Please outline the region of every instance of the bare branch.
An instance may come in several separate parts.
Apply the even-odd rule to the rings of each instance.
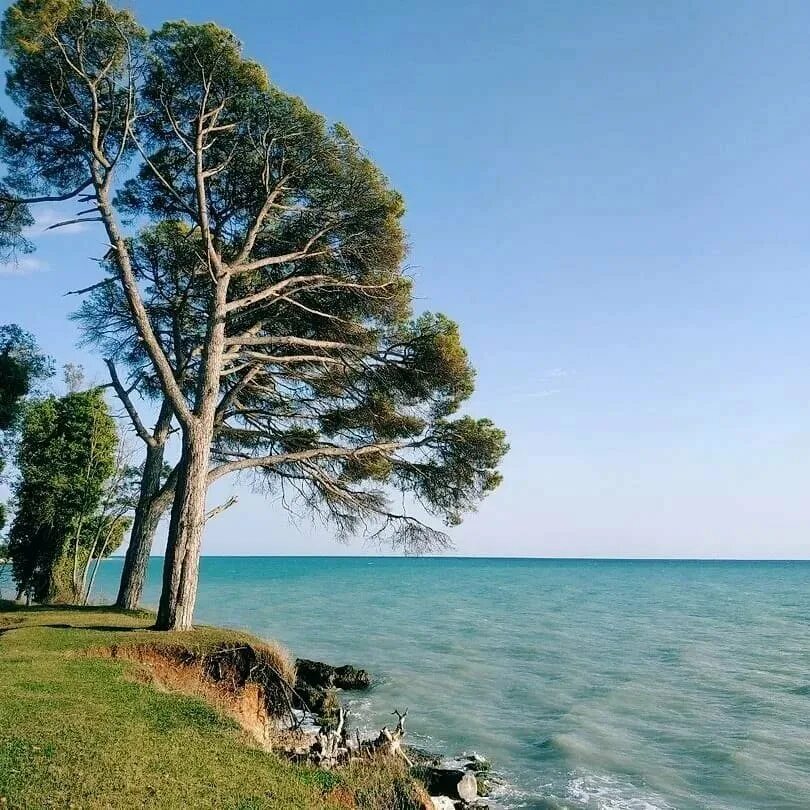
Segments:
[[[149,446],[156,446],[154,438],[145,427],[136,409],[133,404],[129,395],[129,391],[125,389],[119,378],[115,365],[111,359],[105,357],[105,363],[109,371],[112,384],[118,397],[124,406],[132,422],[134,428],[139,437]]]
[[[209,472],[209,482],[214,481],[232,472],[254,468],[268,468],[318,458],[357,458],[368,455],[392,452],[403,447],[403,443],[391,442],[360,446],[352,448],[329,446],[314,448],[308,450],[289,453],[284,453],[259,457],[247,457],[224,463]]]
[[[0,201],[18,204],[33,204],[66,201],[76,197],[92,184],[92,179],[90,179],[76,189],[61,195],[54,195],[24,198],[18,198],[0,194]]]
[[[102,217],[96,217],[86,218],[79,217],[72,219],[58,222],[49,226],[44,230],[48,231],[71,225],[76,224],[80,224],[92,222],[101,222],[103,221]]]
[[[321,250],[310,254],[309,251],[316,241],[335,227],[333,223],[320,230],[310,238],[302,249],[290,253],[277,256],[263,258],[246,264],[238,264],[231,268],[234,274],[254,271],[266,267],[312,257],[323,255],[330,252],[330,250]]]
[[[205,514],[205,522],[227,510],[238,502],[238,496],[231,496],[227,501],[212,509]]]
[[[87,287],[75,290],[65,291],[64,296],[84,294],[100,288],[112,283],[115,281],[111,278],[107,278],[103,280]]]

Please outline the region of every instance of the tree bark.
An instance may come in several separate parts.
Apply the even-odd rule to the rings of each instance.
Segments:
[[[162,446],[158,448],[149,447],[146,454],[140,492],[134,516],[129,545],[125,558],[116,605],[120,609],[133,610],[137,609],[142,597],[150,553],[157,528],[161,518],[171,503],[171,498],[161,497],[159,491],[164,450]]]
[[[144,588],[150,553],[157,528],[160,520],[171,504],[173,489],[164,488],[161,492],[161,481],[166,443],[173,415],[170,403],[164,399],[151,442],[147,445],[138,501],[135,511],[128,549],[126,555],[116,605],[120,609],[133,610],[138,609]]]
[[[199,425],[195,425],[190,429],[183,431],[183,448],[179,467],[178,482],[172,509],[167,548],[163,572],[163,584],[156,625],[157,630],[191,630],[197,588],[202,535],[205,522],[208,468],[210,453],[210,435]]]

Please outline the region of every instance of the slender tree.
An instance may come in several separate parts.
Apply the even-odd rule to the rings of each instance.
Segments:
[[[4,35],[11,62],[9,92],[25,113],[19,127],[5,127],[4,155],[16,163],[6,182],[22,199],[30,175],[42,179],[51,195],[76,196],[93,204],[79,219],[100,220],[110,244],[108,260],[149,368],[148,376],[172,410],[181,434],[181,455],[172,484],[174,492],[158,627],[180,629],[191,627],[209,482],[233,472],[252,470],[266,485],[288,488],[347,533],[363,528],[413,551],[447,543],[447,536],[389,503],[392,487],[413,493],[427,510],[451,524],[501,481],[496,467],[506,449],[503,433],[488,421],[455,415],[472,392],[474,376],[454,323],[440,315],[411,316],[411,284],[404,274],[403,201],[342,126],[329,127],[299,100],[273,87],[259,66],[244,59],[233,35],[212,24],[167,23],[146,41],[130,16],[102,2],[19,0],[5,16]],[[181,367],[158,327],[134,257],[150,231],[127,238],[119,218],[170,224],[194,252],[186,271],[198,311],[188,366]],[[128,156],[138,160],[137,175],[116,192],[116,172]]]

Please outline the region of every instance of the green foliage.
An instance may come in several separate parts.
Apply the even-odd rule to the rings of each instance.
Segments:
[[[49,378],[53,373],[53,361],[41,353],[33,337],[15,324],[0,325],[0,431],[6,431],[13,427],[16,419],[19,415],[21,402],[37,382]]]
[[[19,588],[41,602],[80,600],[87,564],[100,548],[98,541],[101,536],[110,537],[105,548],[121,541],[125,525],[117,514],[111,521],[100,512],[106,484],[113,475],[118,441],[115,425],[100,390],[73,393],[61,398],[50,397],[32,404],[26,411],[17,459],[20,476],[16,489],[17,512],[9,533],[9,550],[13,565],[13,574]]]
[[[33,251],[33,246],[25,237],[25,229],[33,225],[34,221],[28,206],[15,201],[14,197],[0,182],[0,262],[6,263],[14,261],[19,253],[29,253]],[[2,127],[2,120],[0,120],[0,131]]]
[[[83,2],[79,0],[19,0],[7,9],[2,24],[2,44],[13,65],[7,75],[6,93],[25,113],[19,125],[3,118],[0,124],[0,153],[8,169],[7,187],[17,195],[35,194],[41,191],[62,194],[75,190],[88,182],[88,151],[104,162],[133,148],[126,138],[129,89],[144,34],[129,12],[119,10],[104,2]],[[92,130],[100,132],[100,142],[94,150],[90,144]],[[100,100],[97,116],[92,113],[96,100]]]
[[[7,458],[11,456],[22,409],[26,396],[36,390],[37,384],[53,375],[53,361],[41,353],[33,337],[15,324],[0,325],[0,480],[2,478]],[[6,521],[6,506],[0,503],[0,531],[4,528]],[[2,225],[0,223],[0,255],[2,255],[3,247]],[[0,220],[2,220],[2,201],[0,201]]]

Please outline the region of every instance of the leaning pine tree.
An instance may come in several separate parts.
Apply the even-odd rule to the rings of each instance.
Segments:
[[[9,92],[24,110],[20,125],[5,124],[3,149],[11,171],[6,181],[21,205],[37,194],[78,198],[91,206],[75,218],[100,221],[109,242],[110,281],[119,290],[146,367],[134,374],[169,404],[181,432],[181,456],[168,482],[173,495],[158,628],[189,629],[192,622],[208,484],[228,474],[250,470],[261,484],[291,492],[347,533],[364,530],[412,552],[447,544],[447,536],[391,504],[393,489],[411,493],[427,512],[453,525],[501,480],[496,468],[506,449],[504,434],[488,420],[456,415],[472,392],[474,376],[454,323],[441,315],[411,316],[411,284],[404,274],[403,201],[342,126],[329,127],[301,102],[272,86],[260,66],[244,59],[232,34],[212,24],[168,23],[147,38],[129,15],[101,2],[20,0],[5,14],[4,37],[11,64]],[[161,225],[193,249],[184,267],[196,314],[183,337],[167,338],[156,314],[165,291],[144,283],[136,254]],[[153,224],[127,237],[121,220]],[[136,163],[135,175],[122,183],[121,168],[126,160]],[[181,365],[175,349],[182,344],[189,358]],[[31,176],[46,187],[31,188]]]

